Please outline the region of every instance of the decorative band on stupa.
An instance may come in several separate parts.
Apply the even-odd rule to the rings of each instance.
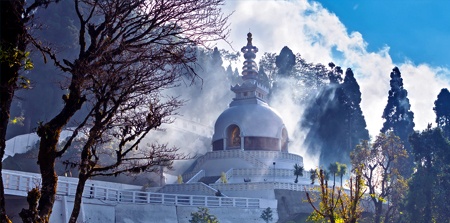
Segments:
[[[242,77],[244,81],[250,79],[257,79],[258,71],[257,65],[255,61],[254,60],[256,57],[256,53],[258,52],[258,48],[252,45],[252,34],[248,32],[247,37],[247,45],[243,47],[242,47],[241,51],[243,54],[245,59],[244,64],[242,71]]]

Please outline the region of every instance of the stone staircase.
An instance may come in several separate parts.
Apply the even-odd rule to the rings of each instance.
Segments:
[[[206,177],[202,177],[198,182],[201,182],[207,185],[213,184],[221,177],[219,176],[204,176]]]

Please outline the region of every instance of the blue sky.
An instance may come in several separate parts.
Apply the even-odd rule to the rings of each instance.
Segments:
[[[246,35],[250,29],[253,34],[253,44],[259,48],[257,59],[265,52],[279,53],[284,46],[288,46],[295,53],[300,53],[307,62],[327,64],[331,61],[345,69],[352,68],[362,93],[361,107],[367,123],[368,130],[372,137],[378,134],[382,126],[383,121],[381,117],[388,98],[390,73],[395,66],[400,68],[404,85],[408,92],[411,108],[414,113],[415,130],[424,130],[428,123],[433,123],[435,119],[433,107],[438,94],[442,88],[450,88],[450,1],[432,0],[423,1],[419,0],[316,0],[226,0],[224,11],[233,13],[230,18],[231,30],[229,39],[233,48],[238,50],[246,44]],[[291,136],[301,138],[301,134],[296,136],[291,134],[301,114],[301,108],[289,107],[290,102],[271,105],[280,112],[284,119]],[[226,43],[218,46],[227,49]],[[240,63],[234,66],[240,68]]]
[[[338,16],[349,32],[357,31],[361,33],[364,39],[368,44],[368,51],[376,51],[386,45],[390,46],[390,54],[394,63],[400,63],[407,59],[416,64],[425,63],[435,66],[450,66],[450,1],[444,0],[371,0],[318,0],[324,7]]]

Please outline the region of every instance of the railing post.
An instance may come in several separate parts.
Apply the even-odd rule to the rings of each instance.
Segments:
[[[28,185],[28,191],[32,189],[33,187],[32,182],[32,178],[29,178]]]
[[[4,174],[4,179],[3,177],[4,181],[3,184],[4,182],[4,187],[5,189],[9,189],[9,183],[10,179],[9,181],[10,175],[11,174],[6,174],[8,173]]]
[[[20,185],[21,187],[22,176],[19,176],[17,186],[17,190],[21,190],[21,188]]]
[[[132,203],[136,203],[135,202],[136,191],[133,191],[132,194]]]

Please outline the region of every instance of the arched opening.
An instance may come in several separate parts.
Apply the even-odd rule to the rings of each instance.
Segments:
[[[232,125],[227,128],[227,149],[240,149],[241,145],[241,133],[240,128],[236,125]]]

